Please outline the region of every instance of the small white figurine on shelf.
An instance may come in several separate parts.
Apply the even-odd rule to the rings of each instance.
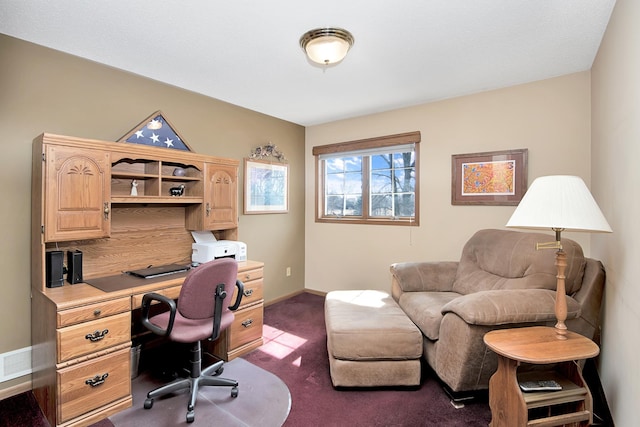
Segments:
[[[130,195],[133,196],[138,196],[137,187],[138,185],[137,180],[133,179],[131,183],[131,191]]]

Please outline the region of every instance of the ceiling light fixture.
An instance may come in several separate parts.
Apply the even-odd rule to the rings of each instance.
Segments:
[[[300,39],[300,45],[310,60],[321,65],[329,65],[338,63],[343,60],[347,53],[354,43],[354,37],[349,31],[339,28],[319,28],[306,32]]]

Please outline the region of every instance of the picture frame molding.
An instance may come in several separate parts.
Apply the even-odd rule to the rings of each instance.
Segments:
[[[517,149],[452,155],[451,205],[495,205],[514,206],[518,205],[527,189],[528,171],[528,149]],[[504,161],[514,161],[514,190],[513,194],[482,194],[468,195],[463,194],[463,164],[475,163],[501,162]]]
[[[287,213],[289,208],[289,164],[285,163],[251,158],[244,158],[244,195],[243,212],[245,215],[256,214],[264,214]],[[282,199],[281,203],[269,204],[259,204],[255,203],[257,197],[254,193],[258,184],[260,179],[259,175],[269,171],[278,171],[284,174],[284,183],[280,186],[276,181],[269,183],[262,183],[267,186],[275,186],[276,190],[283,194],[275,194]],[[277,176],[275,179],[280,180]]]

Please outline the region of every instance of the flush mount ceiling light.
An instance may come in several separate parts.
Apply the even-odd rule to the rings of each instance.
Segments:
[[[321,65],[329,65],[338,63],[343,60],[347,53],[354,43],[354,37],[349,31],[339,28],[319,28],[306,32],[300,39],[300,45],[310,60]]]

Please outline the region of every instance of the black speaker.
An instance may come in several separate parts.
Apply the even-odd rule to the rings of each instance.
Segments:
[[[73,251],[67,251],[67,280],[70,284],[74,284],[83,282],[82,271],[82,252],[78,250]]]
[[[53,288],[63,286],[63,251],[47,251],[45,254],[45,263],[46,287]]]

